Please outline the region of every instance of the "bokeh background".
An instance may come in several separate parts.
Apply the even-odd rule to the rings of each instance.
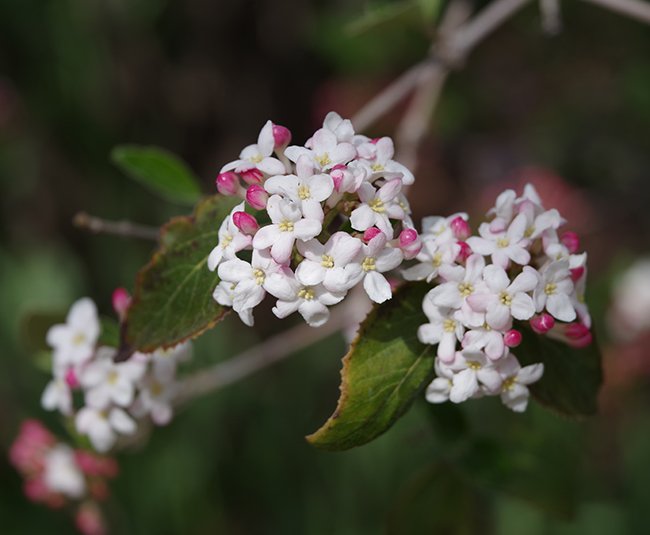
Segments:
[[[327,534],[422,533],[591,534],[646,533],[650,500],[650,364],[647,305],[636,303],[640,329],[627,327],[616,298],[617,281],[625,270],[650,252],[650,28],[583,2],[562,2],[563,31],[552,38],[542,32],[537,5],[531,4],[479,47],[459,71],[452,73],[420,151],[412,202],[416,217],[467,210],[479,218],[502,188],[532,180],[549,204],[557,205],[581,237],[590,257],[590,300],[605,355],[606,380],[600,415],[586,422],[565,421],[532,403],[527,414],[515,417],[494,400],[465,404],[466,429],[450,429],[421,401],[382,438],[357,450],[336,454],[314,451],[302,437],[317,428],[334,408],[344,339],[336,336],[248,380],[197,400],[147,441],[118,454],[121,470],[105,510],[114,534],[225,533]],[[331,108],[348,117],[404,70],[425,56],[436,22],[421,11],[427,2],[396,2],[272,0],[0,0],[0,360],[0,450],[5,453],[23,418],[36,416],[65,437],[61,423],[38,406],[47,377],[33,361],[34,348],[43,343],[25,336],[24,318],[32,312],[64,312],[77,297],[91,295],[107,315],[114,287],[131,287],[136,273],[153,252],[151,243],[83,232],[71,224],[79,210],[112,220],[125,219],[156,226],[187,209],[160,200],[120,173],[109,161],[110,148],[125,142],[162,146],[184,157],[211,194],[217,170],[254,139],[267,118],[291,128],[296,141],[303,142]],[[28,502],[21,493],[21,479],[1,453],[0,460],[0,531],[4,534],[73,533],[69,516]],[[192,369],[221,361],[287,326],[267,316],[254,330],[246,330],[232,317],[196,343]],[[406,106],[401,105],[366,132],[370,135],[392,135]],[[648,269],[638,279],[639,296],[648,295]]]

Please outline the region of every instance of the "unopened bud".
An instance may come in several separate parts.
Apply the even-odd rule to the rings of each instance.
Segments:
[[[256,233],[259,228],[259,224],[253,216],[243,211],[238,211],[233,214],[232,218],[233,222],[238,229],[243,233],[247,235],[252,236]]]
[[[521,344],[523,336],[520,332],[514,329],[511,329],[504,334],[504,342],[507,347],[513,348],[518,346]]]
[[[579,250],[580,244],[580,240],[578,235],[574,232],[570,231],[565,231],[560,238],[563,245],[565,245],[571,254],[575,254]]]
[[[112,305],[119,319],[123,321],[126,315],[126,313],[131,302],[131,297],[127,290],[121,287],[115,289],[112,295]]]
[[[399,246],[403,253],[405,259],[408,260],[414,258],[422,250],[422,242],[416,230],[414,229],[406,228],[399,234]]]
[[[241,172],[241,176],[244,181],[249,184],[261,184],[263,179],[263,172],[256,168],[251,168]]]
[[[534,317],[530,321],[530,325],[533,331],[539,334],[545,334],[553,328],[555,324],[555,321],[553,317],[546,313],[543,313],[539,315]]]
[[[584,266],[580,266],[580,267],[570,269],[570,273],[572,281],[576,282],[581,279],[585,272],[585,268]]]
[[[74,368],[70,367],[66,372],[64,378],[66,383],[70,388],[75,389],[79,387],[80,383]]]
[[[383,232],[376,227],[370,227],[364,232],[363,237],[363,241],[368,242],[378,235],[382,233]]]
[[[265,189],[261,185],[257,184],[253,184],[247,189],[246,194],[246,200],[250,206],[257,210],[261,210],[265,208],[269,196]]]
[[[283,149],[290,143],[292,136],[290,130],[283,126],[279,125],[273,124],[273,134],[275,145],[275,149]]]
[[[465,262],[469,256],[473,253],[471,248],[467,242],[463,241],[458,241],[457,244],[460,248],[459,252],[456,258],[456,261]]]
[[[237,192],[239,184],[239,179],[237,175],[233,172],[229,171],[229,172],[220,173],[216,179],[216,185],[217,189],[221,194],[229,196],[235,195]]]
[[[467,221],[460,216],[457,216],[451,221],[450,226],[453,233],[456,239],[462,241],[466,240],[471,234],[471,230],[469,225]]]
[[[572,347],[581,348],[590,345],[593,339],[593,335],[588,327],[581,323],[576,322],[566,325],[565,328],[564,333],[568,340],[567,341]]]

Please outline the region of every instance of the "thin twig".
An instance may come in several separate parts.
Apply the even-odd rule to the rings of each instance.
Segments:
[[[645,23],[650,24],[650,3],[643,0],[582,0],[600,6],[610,10],[630,17]]]
[[[306,325],[299,325],[272,337],[232,358],[201,371],[181,381],[178,395],[175,399],[175,405],[181,405],[190,400],[205,394],[213,392],[238,381],[289,357],[297,352],[318,342],[348,327],[352,327],[361,321],[366,313],[365,302],[350,296],[350,301],[333,310],[329,321],[323,326],[319,328],[313,328]]]
[[[96,234],[106,234],[157,241],[159,236],[159,229],[126,221],[109,221],[96,217],[90,215],[84,212],[78,212],[73,219],[73,224],[78,228],[83,229]]]

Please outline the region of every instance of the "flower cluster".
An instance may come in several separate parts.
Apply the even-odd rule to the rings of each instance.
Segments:
[[[136,420],[149,415],[155,424],[164,425],[170,421],[173,413],[172,402],[177,391],[176,371],[177,363],[190,357],[190,347],[187,343],[165,350],[161,349],[149,354],[136,353],[126,362],[115,362],[116,348],[98,344],[101,328],[95,304],[87,297],[76,302],[70,310],[65,324],[52,326],[47,334],[47,342],[53,349],[52,371],[53,377],[44,390],[41,400],[42,406],[49,410],[57,410],[66,416],[74,417],[76,428],[79,433],[86,435],[97,450],[103,452],[111,448],[119,435],[133,434],[137,428]],[[130,299],[124,290],[117,290],[112,298],[118,315],[123,316]],[[83,406],[75,411],[73,394],[76,390],[83,394]]]
[[[253,325],[253,310],[269,293],[278,300],[273,311],[280,319],[298,311],[310,326],[320,326],[329,319],[329,306],[339,303],[354,286],[361,283],[372,302],[381,303],[392,297],[391,287],[384,274],[398,267],[404,259],[411,259],[419,252],[420,242],[409,215],[410,209],[401,189],[415,181],[412,173],[393,159],[394,149],[392,140],[387,137],[373,139],[355,134],[351,122],[332,112],[326,116],[323,125],[303,146],[288,146],[291,136],[287,129],[268,121],[261,130],[257,144],[247,146],[236,160],[223,167],[216,181],[219,192],[246,199],[233,209],[219,229],[219,241],[208,258],[208,268],[217,271],[221,281],[214,291],[214,299],[223,305],[232,307],[247,325]]]
[[[11,447],[9,454],[10,461],[24,478],[24,493],[31,500],[57,509],[71,503],[78,504],[76,515],[77,526],[82,533],[89,535],[99,535],[105,532],[103,519],[96,502],[108,498],[107,479],[116,477],[118,470],[117,464],[113,459],[97,455],[88,451],[80,449],[74,450],[68,445],[59,441],[38,420],[28,420],[23,422],[18,435]]]
[[[578,254],[579,240],[574,232],[558,232],[564,221],[556,209],[545,210],[534,188],[528,184],[519,198],[513,190],[503,191],[488,214],[492,218],[479,226],[478,235],[472,236],[466,213],[446,217],[430,217],[423,220],[422,249],[417,256],[418,263],[402,272],[405,279],[434,281],[438,284],[424,296],[423,309],[430,323],[419,326],[418,337],[422,343],[437,345],[436,378],[427,389],[426,398],[434,404],[448,400],[456,403],[486,395],[500,395],[505,405],[517,412],[525,411],[529,394],[527,386],[540,379],[543,373],[543,363],[522,367],[511,350],[521,343],[523,334],[516,322],[527,322],[534,333],[555,337],[579,348],[591,343],[591,320],[584,299],[586,276],[586,253]]]

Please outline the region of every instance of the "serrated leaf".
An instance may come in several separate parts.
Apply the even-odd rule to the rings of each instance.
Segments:
[[[391,301],[376,307],[363,323],[349,352],[343,359],[342,378],[338,405],[334,413],[322,427],[306,439],[318,448],[330,450],[344,450],[367,443],[385,432],[409,407],[412,401],[430,381],[434,372],[434,351],[432,346],[420,343],[417,338],[417,327],[427,321],[422,311],[422,299],[430,287],[424,283],[407,285],[397,292]]]
[[[122,145],[114,148],[111,154],[111,160],[126,174],[160,196],[169,201],[187,205],[193,205],[199,200],[201,193],[198,180],[185,163],[174,154],[161,148],[130,145]]]
[[[542,404],[564,415],[577,417],[591,415],[597,412],[597,397],[602,381],[601,353],[595,341],[587,347],[580,349],[571,347],[560,341],[536,334],[528,329],[524,333],[522,344],[513,351],[523,365],[541,362],[545,365],[542,379],[530,387],[531,393]]]
[[[138,273],[132,302],[123,331],[124,335],[121,352],[136,350],[149,352],[161,347],[171,347],[183,341],[197,336],[217,323],[228,311],[213,300],[212,293],[218,282],[218,277],[206,267],[208,255],[218,242],[218,230],[223,220],[237,203],[237,199],[216,195],[199,203],[193,216],[173,218],[161,231],[161,248],[154,254],[152,260]]]

